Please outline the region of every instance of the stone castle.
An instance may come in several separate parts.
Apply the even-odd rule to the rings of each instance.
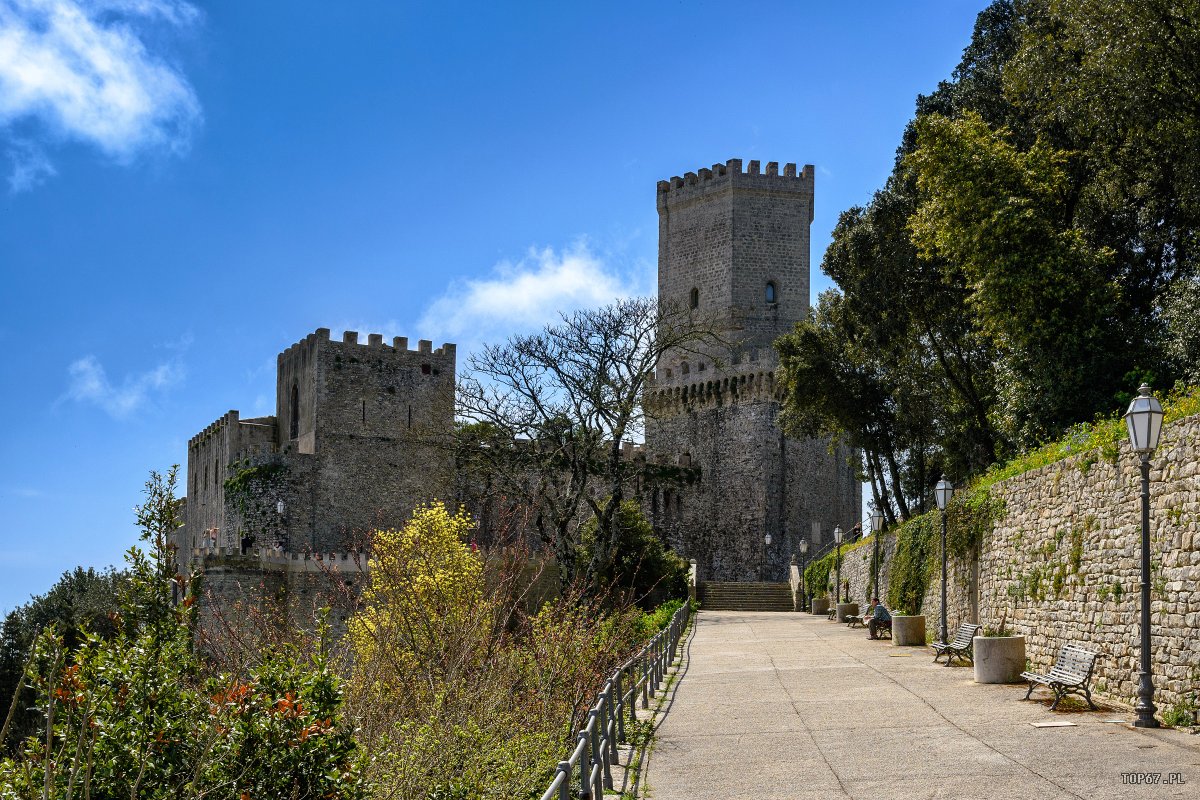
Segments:
[[[814,168],[749,161],[733,160],[658,183],[659,243],[659,299],[682,304],[715,323],[721,342],[705,351],[668,356],[658,367],[645,400],[647,414],[645,458],[693,468],[700,478],[682,489],[653,489],[644,500],[650,521],[679,555],[695,560],[702,580],[783,580],[801,538],[815,545],[830,540],[835,524],[849,531],[860,515],[861,491],[854,454],[822,440],[799,441],[785,437],[776,422],[782,399],[772,341],[809,313],[809,229],[813,218]],[[328,329],[319,329],[278,356],[276,415],[244,420],[232,410],[191,439],[188,446],[186,519],[177,541],[183,561],[204,569],[210,592],[243,598],[255,580],[280,596],[303,593],[331,558],[354,581],[366,570],[365,560],[355,557],[373,528],[402,526],[415,505],[436,497],[462,499],[471,477],[457,474],[452,449],[444,445],[453,427],[455,346],[421,340],[413,351],[405,339],[370,334],[364,344],[353,331],[334,341]]]

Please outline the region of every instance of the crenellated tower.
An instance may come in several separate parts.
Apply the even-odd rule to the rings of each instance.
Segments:
[[[278,355],[276,416],[243,420],[232,410],[191,439],[188,450],[188,496],[180,551],[186,555],[194,551],[281,550],[291,553],[335,552],[363,546],[371,529],[402,526],[418,503],[453,496],[453,456],[446,440],[452,429],[456,354],[453,343],[436,349],[424,339],[411,351],[406,338],[396,337],[388,343],[377,333],[360,342],[356,332],[346,332],[340,341],[331,338],[328,328],[320,328]]]
[[[817,545],[839,524],[847,531],[858,519],[862,493],[850,451],[830,451],[828,440],[799,441],[785,437],[776,422],[782,403],[774,341],[807,315],[809,306],[810,232],[814,193],[813,166],[767,164],[764,171],[758,161],[732,160],[657,183],[659,222],[659,299],[679,305],[716,332],[721,342],[695,352],[668,353],[659,364],[647,397],[647,448],[656,460],[699,467],[700,481],[694,485],[656,491],[650,504],[655,523],[679,553],[697,560],[703,580],[785,580],[787,566],[802,537]]]

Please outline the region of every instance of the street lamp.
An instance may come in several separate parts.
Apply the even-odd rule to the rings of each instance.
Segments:
[[[808,607],[807,585],[805,578],[805,571],[807,560],[807,555],[809,548],[809,544],[807,539],[801,539],[798,544],[799,552],[801,556],[801,568],[800,573],[801,577],[802,599],[802,610],[807,611]]]
[[[1156,708],[1153,702],[1153,693],[1150,628],[1150,584],[1151,578],[1150,555],[1150,496],[1149,492],[1150,458],[1158,445],[1163,418],[1163,410],[1158,400],[1150,395],[1150,387],[1143,383],[1139,388],[1139,396],[1134,398],[1124,416],[1128,429],[1133,450],[1140,456],[1142,516],[1141,527],[1140,660],[1135,727],[1156,728],[1160,726],[1155,717]]]
[[[880,569],[880,554],[879,535],[883,529],[884,517],[877,508],[870,517],[871,527],[874,537],[873,547],[874,553],[872,584],[872,597],[879,596],[878,578]]]
[[[947,531],[946,508],[954,492],[954,488],[944,475],[935,487],[935,500],[940,511],[941,521],[941,599],[940,634],[942,642],[948,642],[947,607]]]
[[[766,553],[766,548],[770,546],[772,539],[772,535],[768,532],[764,534],[764,548],[763,553],[762,566],[760,569],[760,580],[765,581],[765,573],[766,569],[765,565]]]
[[[835,605],[841,602],[841,591],[840,568],[841,564],[840,549],[843,537],[843,533],[839,525],[834,527],[834,536],[837,547],[835,562],[836,567],[835,588]]]

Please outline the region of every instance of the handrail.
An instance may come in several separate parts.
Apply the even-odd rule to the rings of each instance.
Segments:
[[[577,742],[568,759],[558,763],[553,778],[540,800],[570,800],[573,784],[581,800],[602,799],[605,790],[614,788],[611,766],[619,763],[617,745],[626,742],[626,720],[637,721],[638,700],[643,709],[648,709],[650,696],[658,691],[667,669],[674,660],[679,643],[690,617],[691,604],[687,602],[676,612],[667,626],[652,637],[637,654],[628,659],[608,678],[587,715],[587,721],[577,733]]]

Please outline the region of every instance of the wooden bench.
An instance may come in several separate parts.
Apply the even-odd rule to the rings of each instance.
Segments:
[[[877,639],[892,639],[892,623],[890,618],[887,620],[879,620],[877,626]]]
[[[848,628],[865,627],[863,616],[849,615],[846,618],[847,626]]]
[[[973,661],[973,639],[982,626],[977,624],[969,623],[962,623],[958,628],[954,638],[948,643],[939,641],[931,644],[935,652],[935,664],[942,653],[947,655],[946,666],[950,666],[954,658],[959,658],[965,661]]]
[[[1088,684],[1093,672],[1098,653],[1086,650],[1075,645],[1067,644],[1061,648],[1051,669],[1045,675],[1028,671],[1021,674],[1021,678],[1029,682],[1029,689],[1024,699],[1029,699],[1032,692],[1038,685],[1044,685],[1054,691],[1055,698],[1050,708],[1054,710],[1062,698],[1068,694],[1076,694],[1084,697],[1090,709],[1095,710],[1098,708],[1092,701]]]

